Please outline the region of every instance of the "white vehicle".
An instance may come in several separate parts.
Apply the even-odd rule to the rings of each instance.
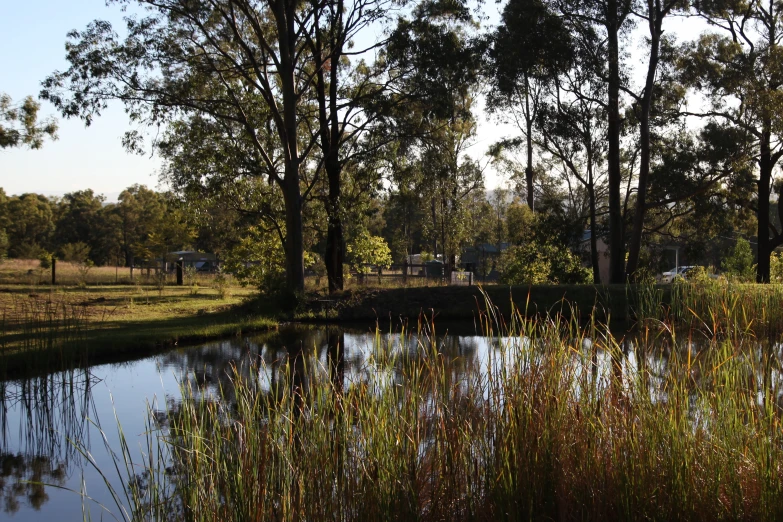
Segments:
[[[680,266],[663,273],[662,272],[661,283],[666,284],[672,283],[672,282],[676,276],[686,277],[687,272],[696,267],[692,266]]]

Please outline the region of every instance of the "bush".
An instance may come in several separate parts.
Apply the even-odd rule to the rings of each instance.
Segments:
[[[511,247],[501,255],[500,266],[502,274],[500,279],[501,283],[511,285],[524,284],[528,285],[543,284],[580,284],[589,283],[591,278],[590,270],[582,266],[580,259],[566,248],[548,243],[530,242],[524,245]]]
[[[726,253],[722,261],[721,266],[724,272],[728,275],[741,280],[750,281],[754,279],[755,267],[753,263],[753,253],[749,242],[745,239],[738,239],[733,248],[729,249]]]
[[[7,235],[5,231],[0,229],[0,261],[4,260],[7,256],[10,243]]]
[[[352,268],[360,273],[369,273],[370,269],[367,265],[372,265],[386,267],[388,268],[392,262],[391,251],[384,238],[377,236],[371,236],[369,233],[365,232],[355,238],[352,242],[348,244],[346,249]]]
[[[38,253],[38,257],[40,265],[39,264],[40,268],[45,270],[51,268],[51,261],[52,255],[47,252],[43,251]]]
[[[770,282],[783,283],[783,252],[772,252],[770,260]]]
[[[90,247],[86,244],[82,242],[77,242],[75,243],[68,243],[62,246],[60,249],[61,258],[65,261],[75,263],[84,263],[88,259],[90,251]]]
[[[246,236],[237,245],[227,252],[225,263],[222,268],[226,273],[234,275],[242,286],[253,285],[266,294],[275,294],[285,288],[285,255],[279,238],[268,232],[257,228],[251,228]]]

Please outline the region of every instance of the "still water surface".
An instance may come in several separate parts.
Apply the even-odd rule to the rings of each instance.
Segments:
[[[401,344],[401,335],[393,333],[376,335],[375,328],[314,327],[287,325],[275,332],[178,349],[143,359],[59,372],[35,378],[0,382],[0,520],[26,521],[41,520],[123,520],[123,515],[105,483],[101,471],[123,498],[120,477],[127,478],[122,460],[119,474],[111,453],[120,451],[120,424],[135,459],[148,449],[145,436],[151,413],[159,417],[181,399],[180,386],[187,382],[203,397],[218,397],[220,388],[229,391],[232,366],[242,372],[249,371],[251,361],[262,361],[255,367],[260,373],[262,384],[275,382],[290,353],[303,353],[310,367],[330,369],[337,353],[342,354],[338,366],[343,386],[371,379],[378,381],[377,368],[372,364],[373,354]],[[453,326],[449,334],[431,337],[423,343],[430,346],[432,339],[456,378],[498,371],[505,363],[498,348],[499,340],[470,333],[472,324],[464,334]],[[611,365],[606,355],[597,350],[596,372],[603,375]],[[381,377],[388,382],[402,383],[403,376],[392,373]],[[584,339],[581,346],[574,346],[576,353],[590,351],[590,339]],[[665,364],[665,355],[652,356],[647,365]],[[632,348],[627,350],[626,367],[636,366]],[[506,346],[529,341],[523,338],[501,341]],[[416,336],[403,341],[409,346],[416,346]]]
[[[399,334],[383,334],[379,339],[374,328],[311,327],[288,325],[280,328],[278,332],[178,349],[143,359],[59,372],[36,378],[0,382],[0,520],[26,521],[49,520],[78,520],[83,518],[83,509],[87,509],[92,520],[122,520],[123,516],[98,469],[102,471],[122,497],[120,475],[115,468],[112,451],[119,457],[121,426],[133,453],[140,456],[147,448],[145,435],[151,411],[159,413],[180,401],[180,384],[187,382],[198,388],[201,396],[218,395],[219,386],[228,384],[232,365],[247,367],[247,361],[262,359],[259,372],[271,383],[290,352],[301,348],[311,364],[327,366],[337,344],[343,346],[342,377],[345,385],[362,380],[370,369],[366,363],[379,343],[383,346],[399,344]],[[484,336],[468,335],[437,335],[438,348],[453,364],[454,371],[458,373],[481,366],[487,369],[491,343]],[[120,461],[120,470],[124,472],[124,464]]]

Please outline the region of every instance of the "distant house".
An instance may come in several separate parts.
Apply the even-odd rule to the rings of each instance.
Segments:
[[[596,242],[598,254],[599,275],[601,284],[608,284],[610,279],[610,265],[609,248],[607,243],[603,239],[599,237]],[[588,259],[590,259],[591,249],[591,239],[592,235],[590,230],[585,230],[580,240],[580,249]]]
[[[180,261],[183,263],[183,267],[193,267],[199,272],[211,272],[217,270],[217,256],[214,254],[198,252],[199,251],[177,251],[168,253],[165,258],[166,269],[170,271],[175,269],[176,263]]]
[[[460,267],[467,271],[472,272],[481,277],[483,281],[491,281],[499,278],[499,273],[497,269],[497,263],[501,254],[510,247],[510,243],[503,242],[496,245],[487,243],[483,243],[473,246],[464,248],[460,257]]]

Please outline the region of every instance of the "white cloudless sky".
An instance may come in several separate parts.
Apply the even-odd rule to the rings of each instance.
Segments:
[[[58,117],[59,129],[57,141],[46,140],[42,149],[30,150],[23,148],[0,150],[0,185],[9,195],[31,192],[53,195],[89,188],[113,201],[124,188],[136,183],[159,187],[158,174],[161,164],[160,157],[127,154],[121,143],[123,133],[131,127],[121,103],[114,103],[88,128],[78,119],[66,120]],[[65,48],[66,34],[73,29],[81,30],[94,19],[109,20],[119,33],[123,27],[123,13],[116,5],[106,6],[105,0],[30,0],[26,2],[0,0],[0,92],[6,92],[16,102],[29,95],[38,96],[41,81],[54,71],[66,69]],[[512,126],[499,124],[495,118],[483,114],[483,102],[479,100],[477,114],[479,125],[477,139],[469,151],[470,155],[485,162],[485,152],[489,145],[505,135],[515,134]],[[490,189],[503,183],[503,179],[490,169],[487,173],[486,184]],[[486,1],[483,8],[488,11],[490,22],[498,19],[498,4]],[[53,105],[42,101],[41,116],[57,115]],[[684,30],[679,19],[677,32]]]

